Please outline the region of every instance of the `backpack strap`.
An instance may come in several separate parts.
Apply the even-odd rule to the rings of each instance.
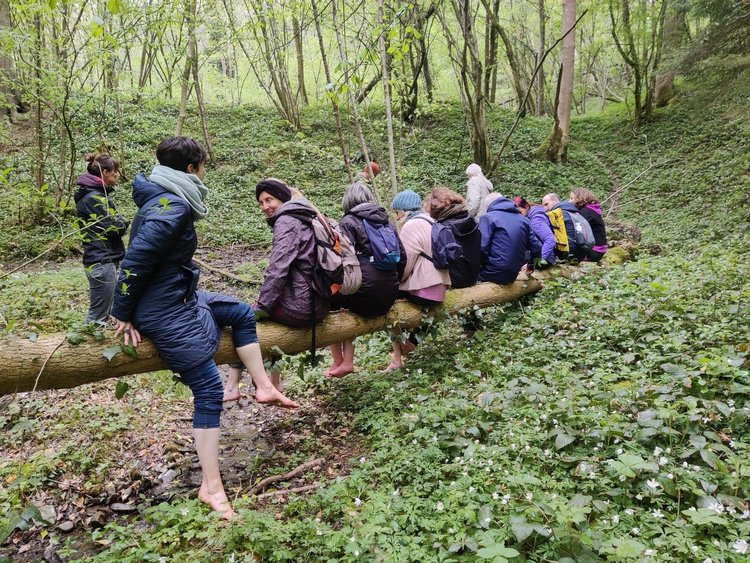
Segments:
[[[408,219],[410,220],[417,219],[421,219],[429,223],[432,227],[436,222],[434,219],[430,218],[424,214],[420,214]],[[420,255],[428,260],[434,264],[432,257],[421,251],[420,250]]]

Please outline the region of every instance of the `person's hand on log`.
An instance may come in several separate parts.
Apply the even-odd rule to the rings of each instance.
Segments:
[[[131,322],[126,322],[115,318],[115,329],[114,338],[118,337],[121,332],[124,336],[124,341],[125,347],[132,344],[135,348],[141,341],[141,336],[138,330],[133,325]]]

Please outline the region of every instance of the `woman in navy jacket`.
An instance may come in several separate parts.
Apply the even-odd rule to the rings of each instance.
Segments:
[[[174,137],[161,142],[155,153],[159,162],[149,177],[139,173],[133,183],[133,198],[139,208],[132,225],[130,242],[122,264],[112,313],[116,321],[115,337],[123,332],[125,345],[138,345],[142,334],[152,340],[169,369],[180,374],[182,382],[189,386],[194,396],[193,424],[196,448],[204,477],[197,497],[227,519],[235,515],[224,491],[218,464],[219,419],[222,408],[223,386],[213,358],[218,345],[221,326],[231,326],[237,353],[249,370],[256,386],[256,401],[263,403],[274,403],[289,407],[299,406],[275,389],[266,375],[255,329],[255,318],[251,307],[229,296],[197,291],[200,270],[191,260],[198,244],[194,222],[203,218],[209,212],[203,201],[209,191],[204,185],[206,152],[200,144],[190,138]]]
[[[532,233],[529,220],[521,214],[514,202],[502,196],[491,203],[487,212],[480,220],[482,263],[480,274],[480,281],[489,281],[499,284],[506,284],[514,282],[521,268],[529,262],[529,253],[532,258],[540,255],[541,247],[536,236]]]

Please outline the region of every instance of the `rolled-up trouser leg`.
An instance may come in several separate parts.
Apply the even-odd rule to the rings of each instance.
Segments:
[[[220,416],[223,404],[223,387],[218,369],[213,359],[209,359],[195,367],[181,372],[181,379],[192,391],[194,398],[193,428],[207,429],[220,427]]]

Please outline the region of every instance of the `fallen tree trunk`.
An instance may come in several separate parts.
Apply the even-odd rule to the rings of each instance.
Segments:
[[[119,343],[111,339],[103,341],[86,340],[76,345],[71,344],[63,334],[40,337],[35,341],[12,337],[0,342],[0,395],[33,390],[69,388],[110,378],[167,369],[151,341],[146,339],[137,347],[137,357],[131,357],[116,348]],[[422,320],[422,309],[404,300],[398,300],[386,316],[367,319],[343,310],[332,313],[316,327],[316,340],[319,347],[396,326],[406,329],[416,328]],[[513,301],[542,289],[542,279],[555,275],[569,276],[578,269],[563,265],[552,272],[543,272],[528,280],[502,286],[491,283],[482,283],[467,289],[449,290],[443,303],[432,309],[430,314],[439,317],[457,313],[463,309],[475,306],[484,307]],[[264,355],[271,354],[276,347],[288,354],[303,352],[309,348],[312,334],[310,329],[296,329],[268,321],[258,323],[258,335]],[[238,361],[232,342],[230,329],[224,329],[215,359],[219,365]]]

